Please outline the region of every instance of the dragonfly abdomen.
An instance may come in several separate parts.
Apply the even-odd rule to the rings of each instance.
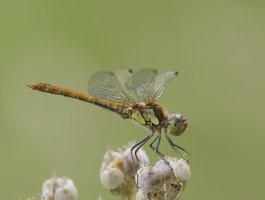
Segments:
[[[72,98],[74,98],[85,101],[92,103],[93,98],[92,96],[77,92],[73,90],[68,89],[60,87],[60,86],[51,85],[46,83],[31,83],[33,84],[28,84],[27,86],[34,90],[38,90],[39,91],[48,93],[53,94],[60,95]]]
[[[124,119],[129,117],[124,112],[124,110],[129,107],[126,104],[122,103],[115,102],[111,102],[107,100],[94,97],[84,93],[80,93],[73,90],[68,89],[60,87],[60,86],[51,85],[46,83],[31,83],[33,84],[28,84],[27,86],[34,90],[36,90],[52,94],[61,95],[67,97],[73,98],[90,103],[94,104],[105,109],[107,109],[121,115]]]

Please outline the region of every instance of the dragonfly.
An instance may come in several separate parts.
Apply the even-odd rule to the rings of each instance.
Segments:
[[[152,137],[153,139],[149,145],[156,153],[160,157],[165,157],[159,150],[161,138],[164,135],[169,145],[178,152],[181,151],[190,155],[185,149],[175,144],[169,136],[179,136],[187,130],[188,123],[187,119],[179,113],[170,114],[166,113],[162,106],[156,103],[163,93],[171,80],[177,76],[178,72],[173,70],[159,74],[156,69],[143,69],[135,73],[130,69],[117,69],[112,71],[101,71],[93,73],[88,82],[88,94],[45,83],[31,83],[26,86],[31,89],[52,94],[59,95],[76,99],[96,105],[119,115],[124,119],[131,119],[144,126],[150,130],[151,133],[131,147],[131,155],[134,164],[133,152],[137,161],[139,162],[137,155],[138,150],[148,142]],[[183,157],[183,153],[179,155]]]

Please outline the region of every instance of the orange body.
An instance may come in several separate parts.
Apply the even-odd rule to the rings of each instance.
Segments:
[[[68,97],[73,98],[90,103],[91,103],[114,112],[121,115],[124,118],[129,118],[129,113],[126,112],[126,109],[130,107],[127,104],[119,102],[111,102],[104,99],[96,98],[84,93],[80,93],[73,90],[68,89],[57,86],[52,85],[45,83],[32,83],[27,85],[27,87],[31,88],[31,89],[58,95],[60,95]]]

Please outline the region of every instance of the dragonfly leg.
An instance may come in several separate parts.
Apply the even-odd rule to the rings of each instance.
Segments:
[[[136,147],[135,153],[134,151],[135,155],[135,157],[139,163],[139,161],[137,155],[137,151],[151,138],[154,134],[154,132],[152,132],[152,133],[145,137],[144,139],[132,146],[130,152],[131,152],[131,156],[134,169],[136,173],[137,178],[137,182],[136,184],[138,189],[138,176],[136,166],[133,155],[133,152]]]
[[[159,155],[160,158],[163,158],[165,156],[160,152],[159,151],[159,147],[161,139],[161,135],[158,135],[150,144],[149,146],[155,151],[157,155]],[[158,141],[156,147],[153,147],[153,144],[157,141]]]
[[[146,142],[153,136],[148,135],[148,137],[146,137],[144,141],[140,144],[138,145],[134,152],[136,160],[137,160],[138,163],[139,161],[137,154],[138,150],[143,146],[147,143]]]
[[[175,150],[176,150],[176,151],[183,159],[187,160],[183,155],[178,152],[178,148],[179,149],[186,153],[190,156],[191,154],[183,148],[179,146],[174,143],[173,142],[168,135],[165,135],[166,138],[170,146]]]

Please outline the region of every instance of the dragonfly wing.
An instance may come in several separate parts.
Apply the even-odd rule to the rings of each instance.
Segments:
[[[115,102],[121,102],[126,103],[129,105],[133,105],[131,104],[135,103],[133,97],[130,95],[125,86],[125,82],[132,74],[132,70],[120,69],[119,70],[111,71],[103,71],[97,72],[91,76],[91,77],[88,82],[88,91],[91,96],[104,99]]]
[[[129,77],[125,85],[127,89],[127,90],[134,98],[137,103],[142,103],[147,102],[150,98],[152,94],[153,86],[153,84],[157,75],[157,70],[153,69],[144,69],[142,70],[141,70]]]
[[[149,101],[153,102],[158,100],[161,96],[171,80],[177,76],[175,75],[179,74],[175,71],[168,71],[156,76],[156,77],[151,88],[152,88],[152,95],[151,93]]]
[[[153,69],[143,69],[129,77],[129,78],[125,85],[126,85],[127,90],[133,96],[137,103],[148,103],[157,101],[164,91],[171,80],[176,77],[177,73],[176,71],[168,71],[163,73],[159,75],[158,74],[157,70]]]
[[[119,69],[120,70],[108,71],[103,71],[93,74],[88,83],[88,91],[91,96],[104,99],[111,101],[118,102],[122,102],[127,104],[131,106],[138,103],[148,103],[156,101],[163,93],[168,84],[172,79],[176,77],[177,73],[176,71],[168,71],[163,73],[159,75],[155,69],[144,69],[137,72],[133,74],[131,70]]]

